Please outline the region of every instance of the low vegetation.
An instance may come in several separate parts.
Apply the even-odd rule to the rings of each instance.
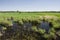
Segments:
[[[60,13],[38,13],[40,12],[33,14],[35,13],[27,13],[23,12],[23,13],[18,12],[16,13],[0,13],[0,22],[1,28],[4,30],[1,31],[0,29],[0,40],[60,40]],[[49,21],[47,22],[52,22],[53,25],[54,26],[50,28],[50,32],[48,33],[49,34],[45,33],[45,30],[40,28],[38,30],[38,26],[39,26],[41,21],[42,21],[43,18],[45,18],[45,20]],[[24,29],[24,25],[23,27],[24,21],[28,22],[32,24],[31,30],[27,29]],[[16,29],[12,28],[13,26],[11,19],[12,16],[14,18],[12,19],[16,22],[14,23],[17,23],[17,25]]]

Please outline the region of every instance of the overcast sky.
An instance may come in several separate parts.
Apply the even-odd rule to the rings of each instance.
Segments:
[[[15,10],[24,11],[60,11],[60,0],[0,0],[0,11],[17,11]]]

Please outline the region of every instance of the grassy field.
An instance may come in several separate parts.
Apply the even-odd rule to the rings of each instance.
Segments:
[[[6,20],[9,19],[12,17],[15,18],[13,19],[18,21],[19,20],[21,24],[22,20],[23,19],[27,21],[29,20],[32,21],[37,21],[39,24],[40,22],[44,17],[47,21],[51,22],[50,21],[53,23],[53,26],[50,30],[50,34],[43,33],[45,32],[45,31],[41,29],[39,30],[38,31],[36,27],[37,27],[36,25],[35,27],[33,26],[32,25],[33,33],[28,32],[24,31],[22,32],[23,38],[22,36],[22,40],[25,40],[26,37],[26,39],[27,40],[27,38],[29,40],[30,37],[30,40],[38,40],[36,39],[40,38],[41,35],[39,34],[38,36],[38,33],[45,34],[41,36],[43,36],[43,37],[48,39],[49,40],[49,38],[52,40],[50,36],[52,36],[52,38],[55,38],[55,34],[57,31],[53,28],[60,28],[60,13],[26,13],[28,12],[24,13],[26,12],[22,13],[17,13],[19,12],[15,13],[0,13],[0,23],[3,22],[4,23],[8,23],[10,26],[11,22],[11,21]],[[16,36],[14,37],[14,35],[11,35],[13,36],[9,39],[14,40],[18,40],[17,39],[19,40],[20,38],[19,37],[21,30],[20,28],[18,31],[14,31],[17,32]],[[8,29],[10,27],[7,28],[6,26],[7,29],[6,30],[7,31],[11,29]],[[17,38],[15,39],[14,39],[15,37]],[[42,37],[41,40],[43,39]],[[20,29],[20,33],[19,31]],[[29,35],[27,35],[28,33]],[[37,32],[37,33],[36,34],[36,32]],[[59,31],[59,33],[60,33],[60,32]],[[26,35],[25,36],[25,34],[26,34]],[[59,35],[60,37],[60,34]],[[9,36],[10,36],[10,35],[9,34]],[[21,36],[20,35],[20,37],[21,37]],[[34,36],[34,37],[33,38],[33,36]],[[25,37],[25,38],[24,39],[24,37]],[[35,37],[36,37],[36,38],[35,39]],[[28,38],[27,37],[28,36]]]
[[[16,20],[23,20],[21,19],[30,20],[38,20],[44,18],[42,17],[46,17],[48,19],[52,18],[53,19],[57,19],[58,18],[59,20],[60,16],[60,13],[20,13],[16,12],[18,13],[0,13],[0,22],[6,20],[8,19],[6,18],[10,18],[13,17],[15,21]]]
[[[17,13],[0,13],[0,22],[4,22],[5,21],[7,22],[7,17],[8,19],[12,17],[14,18],[14,20],[19,20],[22,21],[23,18],[24,20],[36,20],[36,21],[42,20],[44,18],[47,19],[49,21],[49,19],[54,23],[57,23],[55,21],[60,20],[60,13],[39,13],[37,12],[37,13],[28,13],[27,12],[25,13],[24,11],[23,13],[19,13],[17,12]],[[53,19],[51,20],[51,19]],[[53,21],[52,20],[53,20]],[[58,24],[59,24],[59,23]]]
[[[24,20],[36,20],[36,21],[42,20],[42,18],[46,18],[48,20],[50,19],[53,23],[57,23],[55,21],[57,21],[60,20],[60,13],[39,13],[37,12],[37,13],[28,13],[26,12],[27,13],[23,12],[23,13],[19,13],[18,11],[17,13],[0,13],[0,22],[3,22],[6,21],[7,22],[7,17],[8,19],[12,17],[14,18],[14,20],[19,20],[22,21],[23,18]],[[53,19],[51,20],[51,19]],[[53,20],[53,21],[52,20]],[[59,23],[58,24],[59,24]]]
[[[26,18],[30,19],[31,17],[31,19],[35,18],[33,19],[38,18],[41,16],[56,16],[60,18],[60,13],[0,13],[0,20],[2,20],[6,18],[14,17],[15,19],[19,20],[23,18],[25,18],[26,20]]]

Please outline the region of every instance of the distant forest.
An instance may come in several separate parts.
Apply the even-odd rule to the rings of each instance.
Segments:
[[[60,13],[60,11],[25,11],[27,12],[23,11],[0,11],[0,13]]]

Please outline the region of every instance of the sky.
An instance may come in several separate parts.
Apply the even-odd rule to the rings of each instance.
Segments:
[[[18,11],[16,10],[23,11],[60,11],[60,0],[0,0],[0,11]]]

